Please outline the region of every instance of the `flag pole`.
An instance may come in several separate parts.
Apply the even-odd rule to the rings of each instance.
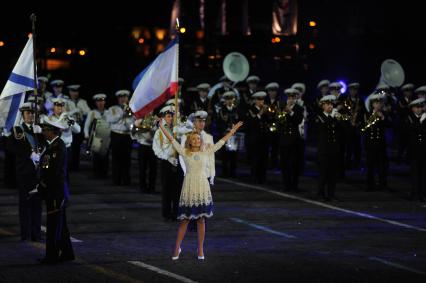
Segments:
[[[178,80],[178,85],[177,90],[176,90],[174,99],[175,103],[175,109],[174,122],[174,126],[177,126],[177,117],[179,114],[179,105],[178,101],[179,91],[179,47],[180,43],[178,43],[177,48],[177,57],[176,72]],[[180,27],[179,20],[180,19],[176,18],[176,29],[177,35],[175,36],[179,37],[179,27]],[[180,40],[179,38],[177,39]]]
[[[36,125],[38,122],[38,95],[38,86],[37,75],[36,56],[36,31],[35,24],[36,20],[36,16],[33,12],[30,17],[32,24],[32,31],[33,51],[33,61],[34,75],[33,80],[34,78],[34,86],[35,106],[35,115],[34,120]]]
[[[32,27],[33,59],[33,68],[34,76],[33,74],[34,84],[35,108],[34,111],[34,123],[36,126],[39,122],[38,103],[38,90],[37,71],[37,67],[36,62],[37,64],[36,57],[36,27],[35,29],[36,16],[33,12],[30,16],[30,18],[32,23]],[[34,149],[36,153],[39,153],[39,145],[37,135],[34,135],[36,145]]]

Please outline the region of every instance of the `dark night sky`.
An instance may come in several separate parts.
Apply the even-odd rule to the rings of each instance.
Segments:
[[[359,80],[368,84],[373,84],[378,80],[380,63],[388,57],[393,58],[400,62],[406,71],[407,79],[417,84],[424,84],[426,80],[421,72],[426,62],[424,51],[426,47],[424,36],[426,24],[422,22],[423,14],[418,1],[408,1],[392,4],[388,1],[357,1],[320,0],[316,1],[299,1],[300,42],[303,44],[308,31],[306,25],[311,18],[318,22],[318,49],[309,57],[310,71],[298,79],[306,81],[312,80],[314,86],[317,80],[327,77],[331,79],[344,78]],[[170,18],[171,1],[163,0],[153,1],[122,1],[109,5],[100,4],[95,8],[89,8],[85,2],[70,1],[60,5],[56,2],[32,3],[33,7],[19,3],[14,5],[0,17],[0,40],[8,41],[8,47],[17,45],[17,49],[8,50],[7,57],[0,49],[0,58],[2,62],[0,73],[3,82],[10,72],[10,61],[15,61],[26,39],[23,35],[30,31],[29,15],[34,11],[38,17],[37,22],[39,41],[47,45],[57,42],[89,47],[93,54],[95,49],[96,53],[92,58],[97,66],[91,69],[91,75],[96,69],[100,69],[98,76],[111,80],[115,80],[115,84],[107,84],[109,88],[119,87],[130,83],[136,69],[142,69],[139,63],[125,56],[129,27],[136,25],[168,27]],[[266,1],[250,1],[251,8],[258,6],[260,11],[264,10]],[[189,7],[196,0],[182,0]],[[115,74],[108,78],[108,68]],[[268,70],[256,69],[260,75]],[[86,83],[90,78],[79,79]],[[70,77],[75,77],[81,72],[74,70],[77,74]],[[258,43],[261,49],[263,43]]]

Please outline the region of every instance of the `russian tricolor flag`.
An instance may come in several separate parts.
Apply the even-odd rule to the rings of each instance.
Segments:
[[[132,111],[137,119],[142,118],[178,92],[178,63],[179,41],[177,36],[173,41],[171,41],[163,52],[147,67],[137,76],[133,83],[134,92],[129,104]]]
[[[25,92],[32,90],[37,86],[34,80],[34,70],[33,47],[33,39],[30,37],[21,54],[0,96],[0,128],[4,128],[5,132],[10,132],[11,128],[19,123],[21,117],[20,116],[19,108],[24,103],[25,97]]]

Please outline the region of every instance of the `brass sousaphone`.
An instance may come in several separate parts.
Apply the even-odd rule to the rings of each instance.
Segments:
[[[225,56],[222,66],[224,74],[229,80],[233,82],[233,85],[229,86],[236,94],[238,101],[240,97],[238,90],[234,86],[239,82],[245,80],[248,75],[250,70],[249,63],[246,57],[242,54],[238,52],[232,52]],[[223,82],[219,82],[211,88],[209,92],[208,97],[212,96],[218,88],[223,87],[224,83]]]
[[[391,59],[387,59],[382,62],[381,67],[381,75],[379,81],[377,85],[378,86],[382,84],[385,84],[393,88],[395,88],[399,87],[403,84],[405,79],[405,75],[404,71],[402,67],[396,60]],[[369,95],[365,101],[365,106],[368,112],[370,111],[370,102],[368,98],[369,97]]]

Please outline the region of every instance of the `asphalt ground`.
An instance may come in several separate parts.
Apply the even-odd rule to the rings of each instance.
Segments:
[[[207,221],[204,262],[196,258],[197,234],[191,230],[183,241],[181,259],[172,262],[171,257],[178,226],[178,222],[165,222],[161,216],[161,188],[159,182],[155,194],[144,194],[139,191],[136,159],[132,164],[132,187],[112,186],[110,179],[100,180],[92,178],[89,161],[83,160],[80,172],[71,172],[71,201],[67,211],[68,223],[73,239],[73,245],[77,258],[74,262],[51,265],[41,265],[35,260],[44,256],[44,242],[19,242],[18,197],[16,190],[0,188],[0,282],[283,282],[426,282],[426,203],[408,200],[410,185],[407,167],[391,164],[389,182],[392,192],[365,192],[363,171],[348,171],[346,180],[337,186],[338,202],[322,202],[316,198],[317,183],[314,163],[308,162],[300,185],[302,193],[282,192],[279,171],[268,170],[268,182],[264,185],[255,185],[250,182],[249,168],[241,161],[237,179],[225,179],[218,177],[212,189],[215,206],[215,215]],[[3,160],[0,156],[0,167],[3,171]],[[220,176],[220,161],[217,170]]]

